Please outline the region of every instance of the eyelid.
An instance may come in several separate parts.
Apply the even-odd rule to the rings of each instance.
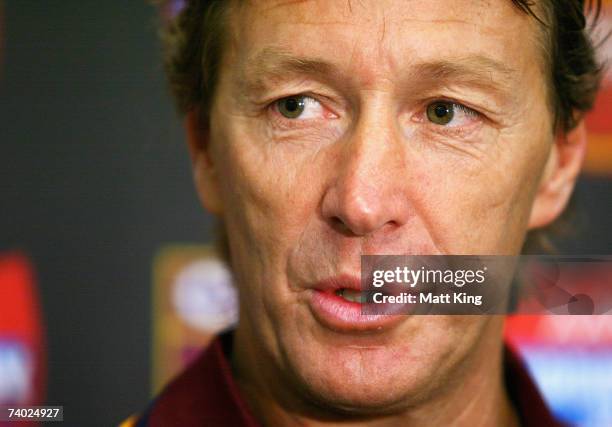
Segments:
[[[282,102],[291,99],[300,99],[303,106],[303,110],[298,116],[291,118],[286,117],[287,119],[294,120],[307,120],[301,116],[307,114],[307,109],[310,107],[320,109],[322,112],[323,108],[322,104],[312,97],[304,95],[297,95],[295,96],[291,96],[280,98],[273,103],[275,110],[282,115],[279,110],[279,107]]]
[[[434,98],[430,98],[424,101],[418,109],[416,113],[412,115],[411,120],[418,123],[429,122],[427,118],[427,108],[433,104],[440,103],[450,104],[459,111],[476,119],[485,120],[489,118],[478,109],[469,105],[464,102],[449,98],[441,97],[436,97]],[[441,127],[452,128],[452,126],[447,126],[432,124]]]
[[[469,140],[471,135],[479,130],[489,120],[485,114],[465,103],[446,97],[438,96],[427,99],[421,102],[409,119],[415,125],[414,129],[420,133],[425,137],[435,139],[440,138],[444,139],[448,138],[458,140]],[[457,125],[441,125],[430,121],[427,116],[427,110],[431,105],[436,103],[443,103],[452,104],[456,110],[455,111],[467,116],[466,123],[462,123]]]
[[[323,113],[327,119],[336,119],[340,117],[340,116],[334,109],[329,107],[329,104],[333,102],[327,97],[313,94],[309,92],[303,92],[301,93],[291,94],[284,96],[278,97],[268,102],[266,106],[266,110],[273,110],[275,114],[282,117],[280,120],[295,121],[299,121],[299,119],[291,119],[283,117],[281,113],[278,110],[278,103],[282,100],[289,98],[296,98],[301,97],[310,99],[314,101],[319,104],[323,111]],[[315,119],[306,119],[301,121],[313,120],[317,120]]]
[[[472,115],[481,116],[483,115],[477,108],[466,105],[466,103],[457,100],[451,99],[442,98],[438,99],[435,99],[427,102],[427,106],[436,103],[445,103],[450,104],[468,114]]]

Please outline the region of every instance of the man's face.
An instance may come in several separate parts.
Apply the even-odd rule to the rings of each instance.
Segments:
[[[207,156],[213,173],[203,192],[217,194],[204,203],[223,218],[227,228],[234,274],[241,294],[241,318],[237,334],[252,354],[270,361],[265,373],[310,399],[347,410],[389,410],[424,399],[444,389],[445,379],[478,364],[486,363],[499,348],[500,319],[468,316],[404,316],[400,319],[354,319],[355,305],[334,294],[359,278],[361,254],[518,254],[529,224],[532,206],[553,139],[537,24],[506,0],[485,2],[428,0],[312,1],[295,2],[255,1],[234,10],[235,38],[226,53],[212,110]]]

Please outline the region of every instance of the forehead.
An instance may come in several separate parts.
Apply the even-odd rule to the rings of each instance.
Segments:
[[[412,64],[443,59],[449,61],[474,57],[504,64],[520,73],[544,62],[538,44],[540,34],[535,21],[515,7],[510,0],[475,1],[471,0],[288,0],[253,0],[240,6],[234,16],[235,43],[232,50],[240,65],[246,66],[263,52],[276,51],[288,52],[296,57],[316,57],[360,73],[365,80],[400,74]]]

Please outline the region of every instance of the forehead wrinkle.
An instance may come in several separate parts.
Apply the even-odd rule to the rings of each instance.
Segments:
[[[270,0],[247,0],[247,2],[258,7],[257,14],[268,14],[284,7],[292,8],[293,15],[291,18],[285,17],[301,25],[305,25],[320,26],[324,25],[345,26],[354,26],[355,24],[347,21],[346,18],[353,13],[353,6],[351,0],[347,0],[346,10],[347,8],[349,13],[343,13],[343,18],[332,20],[326,20],[327,11],[319,10],[313,15],[313,8],[305,9],[300,6],[310,3],[315,6],[315,12],[317,0],[279,0],[274,4],[270,4]],[[326,0],[323,4],[328,5],[334,0]]]
[[[517,71],[494,59],[481,55],[473,55],[465,57],[418,62],[408,65],[406,78],[410,86],[438,87],[443,86],[463,85],[486,89],[504,95],[508,95],[512,93],[511,83],[516,77]],[[342,72],[338,66],[321,59],[294,56],[287,50],[275,47],[267,47],[255,55],[252,60],[246,60],[237,75],[237,85],[240,89],[240,94],[258,93],[269,87],[269,83],[298,76],[312,76],[321,78],[342,80]]]
[[[492,27],[486,27],[480,22],[476,22],[468,20],[456,18],[430,19],[422,19],[411,17],[409,18],[405,18],[398,22],[402,24],[409,24],[413,23],[426,24],[434,24],[438,25],[451,24],[460,24],[473,27],[484,27],[491,30],[495,29]]]
[[[310,1],[312,0],[283,0],[285,1],[280,1],[276,2],[276,4],[271,5],[263,9],[263,12],[267,12],[275,9],[281,7],[288,6],[305,3]],[[264,1],[264,3],[269,3],[269,1]]]

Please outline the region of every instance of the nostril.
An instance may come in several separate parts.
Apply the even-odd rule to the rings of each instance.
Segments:
[[[344,226],[344,223],[340,217],[336,216],[335,216],[331,218],[331,219],[335,226]]]
[[[355,235],[352,231],[346,224],[339,216],[335,216],[331,218],[330,219],[331,225],[334,230],[342,234],[351,236]]]

